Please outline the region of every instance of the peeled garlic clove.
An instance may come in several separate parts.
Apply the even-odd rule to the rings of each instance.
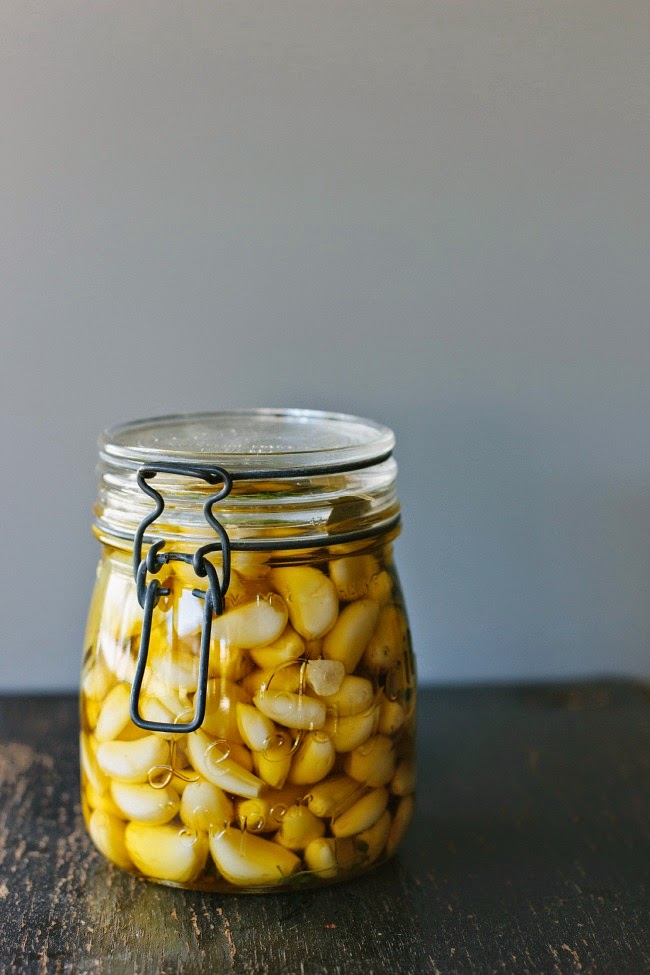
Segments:
[[[260,690],[254,697],[255,706],[270,719],[286,727],[297,729],[319,729],[324,726],[326,717],[326,705],[321,701],[301,693],[297,694],[288,691]]]
[[[385,848],[391,828],[391,817],[389,811],[384,811],[377,821],[372,827],[359,833],[355,838],[355,844],[363,855],[363,864],[370,864],[377,860]]]
[[[328,818],[339,814],[351,805],[362,795],[365,790],[357,781],[346,775],[340,775],[331,777],[311,787],[309,791],[308,807],[317,817]]]
[[[170,587],[176,592],[188,591],[190,595],[193,588],[199,588],[204,579],[200,578],[195,572],[190,557],[190,561],[184,561],[180,559],[173,559],[169,562],[167,567],[171,572]],[[186,551],[182,552],[179,550],[177,554],[181,554],[192,557],[192,552]],[[192,597],[200,606],[201,602],[196,597]],[[220,571],[220,563],[217,570]]]
[[[404,709],[398,701],[391,701],[382,693],[379,708],[379,723],[378,728],[379,732],[385,735],[394,735],[402,728],[406,720],[406,714]]]
[[[97,656],[92,665],[84,674],[82,681],[82,689],[85,696],[95,701],[105,701],[112,688],[115,683],[115,677],[101,656]]]
[[[132,685],[136,667],[136,658],[133,652],[132,644],[130,639],[124,643],[120,643],[105,635],[100,634],[98,637],[97,648],[106,664],[114,676],[116,682],[124,682]],[[152,643],[158,638],[159,628],[152,628]],[[145,684],[147,679],[145,674]]]
[[[276,737],[276,729],[273,722],[252,705],[241,703],[237,703],[236,715],[239,733],[245,744],[250,748],[256,751],[262,751]]]
[[[140,716],[147,721],[159,723],[166,723],[173,724],[177,716],[181,714],[182,710],[173,713],[158,699],[147,695],[140,697],[139,708]],[[164,738],[169,739],[173,737],[172,733],[157,732]],[[183,720],[187,722],[191,717],[191,713],[185,714]]]
[[[308,685],[317,696],[329,696],[338,692],[345,677],[345,667],[341,661],[319,659],[308,661],[305,668],[305,678]]]
[[[265,783],[259,778],[229,757],[224,750],[224,743],[210,738],[200,730],[186,735],[186,743],[188,756],[194,768],[204,778],[224,791],[251,798],[257,797],[265,787]]]
[[[304,683],[303,679],[304,665],[297,662],[285,664],[276,669],[266,670],[258,672],[265,675],[264,683],[267,691],[290,691],[296,693],[300,691]],[[263,690],[260,684],[258,691]]]
[[[294,805],[289,808],[282,818],[281,825],[275,840],[286,848],[296,851],[304,850],[307,845],[314,839],[323,836],[325,829],[323,822],[318,818],[304,805]]]
[[[386,785],[390,782],[394,774],[396,765],[396,756],[393,741],[388,737],[380,734],[371,738],[355,749],[348,756],[345,763],[345,772],[353,778],[362,783],[373,788]]]
[[[404,759],[399,764],[396,769],[390,785],[391,792],[395,795],[404,796],[411,794],[415,791],[416,781],[416,765],[414,761],[410,759]]]
[[[169,822],[178,813],[180,802],[179,797],[173,787],[155,788],[147,783],[127,783],[114,781],[111,786],[112,797],[117,806],[126,818],[151,825],[158,825]]]
[[[201,779],[191,766],[187,766],[182,769],[175,771],[171,778],[169,783],[176,791],[181,797],[188,785]]]
[[[165,641],[151,641],[149,650],[148,665],[152,671],[154,676],[169,687],[175,689],[177,695],[181,696],[196,691],[198,685],[199,657],[183,647],[180,642],[173,648]]]
[[[371,578],[368,585],[367,595],[381,606],[386,605],[390,600],[392,596],[393,586],[393,581],[389,573],[385,569]]]
[[[110,741],[100,743],[97,747],[97,762],[103,772],[113,778],[126,782],[147,782],[150,770],[168,763],[169,755],[169,743],[155,735],[148,735],[131,741]]]
[[[234,682],[240,681],[249,674],[253,666],[247,651],[224,640],[210,639],[209,673],[210,677],[218,677]],[[195,653],[199,653],[198,645]]]
[[[338,715],[342,717],[365,713],[371,706],[374,699],[374,691],[372,683],[368,679],[354,675],[347,675],[343,679],[339,688],[335,693],[326,696],[326,703],[328,715]]]
[[[262,575],[249,578],[235,570],[231,569],[229,588],[226,594],[225,601],[226,611],[230,610],[266,597],[270,594],[271,589],[267,579]]]
[[[245,579],[253,580],[262,579],[268,575],[270,571],[269,561],[270,555],[264,552],[232,552],[232,563],[233,569],[237,574]]]
[[[205,781],[199,781],[188,784],[184,790],[180,804],[180,818],[189,830],[207,832],[213,829],[220,829],[231,823],[234,814],[233,804],[224,791],[212,783]]]
[[[144,874],[152,878],[178,883],[187,883],[195,879],[204,868],[208,848],[207,839],[204,835],[191,832],[184,828],[168,824],[157,826],[153,826],[130,821],[125,830],[125,841],[128,852],[136,867]]]
[[[253,832],[276,832],[280,826],[283,818],[289,808],[304,798],[304,789],[294,786],[289,786],[283,788],[270,791],[255,799],[246,799],[238,800],[236,806],[236,819],[242,829],[245,828]]]
[[[305,850],[304,855],[305,862],[309,870],[323,879],[333,879],[339,871],[336,855],[334,839],[322,837],[312,840]]]
[[[291,768],[293,747],[292,741],[288,732],[284,731],[275,734],[266,745],[263,750],[253,752],[254,766],[259,776],[270,786],[275,789],[283,788]]]
[[[104,701],[99,714],[95,731],[95,737],[98,742],[110,741],[117,738],[125,728],[131,723],[130,712],[130,688],[125,684],[121,683],[112,688]]]
[[[152,674],[147,684],[144,700],[151,698],[160,703],[172,716],[171,721],[185,722],[189,721],[193,713],[192,702],[185,688],[181,690],[169,684]],[[144,701],[141,705],[141,712],[143,713]]]
[[[305,850],[304,857],[308,869],[323,879],[332,879],[343,871],[350,869],[362,861],[362,854],[357,850],[354,840],[350,838],[342,838],[323,837],[312,840]]]
[[[253,771],[253,753],[245,744],[236,742],[228,742],[224,747],[228,749],[228,757],[236,763],[251,772]]]
[[[89,806],[93,809],[109,813],[119,819],[126,818],[122,812],[116,805],[109,792],[102,794],[96,792],[88,782],[84,790],[84,794]]]
[[[173,571],[179,583],[188,587],[174,597],[174,628],[178,636],[183,639],[201,631],[204,611],[203,600],[193,595],[192,588],[201,588],[203,581],[194,572],[192,567],[185,563],[173,562]]]
[[[333,820],[331,829],[335,837],[349,837],[368,829],[375,824],[386,808],[388,801],[388,790],[382,787],[373,790],[356,802]]]
[[[237,716],[237,708],[240,703],[249,705],[251,697],[239,686],[231,681],[220,678],[215,678],[208,681],[205,718],[202,723],[202,729],[211,736],[225,739],[230,742],[242,743],[242,738],[238,727]]]
[[[108,859],[124,869],[132,869],[133,863],[126,846],[125,839],[125,822],[103,810],[96,810],[91,813],[88,822],[88,827],[90,835],[99,851]]]
[[[344,665],[346,673],[354,671],[361,658],[376,627],[380,611],[379,605],[372,600],[364,598],[348,604],[340,613],[336,622],[324,638],[322,649],[325,659],[341,661]]]
[[[265,809],[264,796],[257,799],[242,799],[237,801],[236,806],[235,821],[239,824],[240,828],[252,832],[276,832],[279,827],[279,823],[269,817],[266,813]]]
[[[311,732],[305,736],[294,756],[289,777],[289,781],[294,784],[310,784],[319,782],[328,775],[335,763],[336,753],[334,746],[329,736],[322,732]]]
[[[283,664],[278,669],[270,668],[256,668],[242,680],[241,687],[253,698],[262,690],[286,690],[296,693],[300,690],[302,681],[301,677],[302,665],[296,662]]]
[[[105,635],[122,644],[130,643],[131,639],[139,637],[142,629],[143,611],[139,604],[137,596],[137,588],[131,573],[124,564],[123,571],[110,571],[107,581],[99,629],[100,637]]]
[[[350,556],[333,560],[330,565],[329,574],[336,588],[339,598],[344,601],[356,600],[367,594],[371,578],[379,572],[379,565],[374,555],[363,555]]]
[[[211,853],[217,868],[225,879],[236,886],[277,886],[300,868],[300,860],[294,853],[278,844],[254,834],[231,827],[220,833],[211,835],[209,840]]]
[[[287,566],[273,569],[270,575],[271,583],[286,602],[291,622],[295,630],[307,640],[317,639],[325,634],[335,623],[338,611],[338,597],[334,586],[330,579],[319,570],[311,566]]]
[[[404,654],[408,630],[406,619],[402,611],[393,603],[382,608],[377,621],[376,629],[370,638],[363,654],[363,660],[367,667],[376,672],[383,672],[389,670]]]
[[[305,647],[304,641],[289,623],[280,636],[273,643],[257,648],[251,649],[250,656],[258,667],[275,669],[285,663],[298,659],[303,654]]]
[[[81,726],[85,731],[90,731],[95,729],[97,721],[101,708],[100,701],[87,697],[82,693],[80,701],[80,714]]]
[[[89,784],[98,795],[104,795],[108,791],[109,785],[109,780],[107,775],[100,767],[98,763],[96,754],[97,746],[93,738],[85,732],[81,732],[79,741],[81,766],[82,771]]]
[[[378,708],[374,708],[362,714],[358,714],[342,717],[331,717],[327,719],[324,729],[330,737],[337,752],[350,752],[368,739],[376,729],[378,718]]]
[[[287,607],[283,599],[274,592],[265,597],[258,597],[255,601],[230,609],[212,622],[211,641],[217,644],[221,642],[234,647],[248,649],[267,645],[277,639],[285,628],[288,617]]]

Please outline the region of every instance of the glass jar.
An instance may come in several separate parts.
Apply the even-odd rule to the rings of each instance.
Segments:
[[[412,816],[414,797],[415,672],[406,614],[392,553],[400,521],[392,431],[372,421],[340,414],[270,409],[180,415],[133,422],[111,429],[100,439],[99,490],[93,530],[103,545],[87,626],[81,685],[81,779],[83,815],[90,835],[100,852],[119,867],[161,883],[218,892],[268,892],[329,884],[351,878],[387,860],[395,851]]]

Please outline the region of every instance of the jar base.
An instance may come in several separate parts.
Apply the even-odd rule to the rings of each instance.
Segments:
[[[359,880],[381,868],[394,859],[396,854],[392,853],[365,867],[340,872],[335,878],[317,878],[310,872],[299,873],[278,884],[268,885],[235,885],[225,881],[216,881],[212,878],[181,883],[169,880],[147,876],[136,870],[129,870],[111,862],[111,866],[123,873],[128,874],[142,881],[160,886],[220,895],[280,895],[300,893],[311,890],[320,890],[353,882]]]

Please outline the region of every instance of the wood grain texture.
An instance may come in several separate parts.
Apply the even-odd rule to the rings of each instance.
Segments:
[[[0,697],[0,970],[7,975],[61,973],[123,975],[217,975],[419,975],[424,972],[445,975],[642,975],[650,971],[648,866],[650,862],[650,711],[647,689],[631,682],[563,686],[451,688],[424,691],[420,698],[420,784],[416,820],[399,856],[391,863],[352,883],[317,891],[261,896],[221,896],[158,886],[126,874],[106,863],[94,850],[85,832],[78,807],[77,701],[71,697]]]

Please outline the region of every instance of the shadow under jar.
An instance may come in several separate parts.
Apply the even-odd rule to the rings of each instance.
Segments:
[[[100,440],[99,491],[93,530],[103,545],[87,626],[81,685],[81,773],[83,814],[90,836],[103,855],[123,869],[166,884],[219,892],[270,892],[330,884],[354,877],[387,860],[395,852],[413,813],[415,777],[415,671],[406,613],[393,557],[399,519],[392,431],[368,419],[317,411],[257,409],[171,416],[133,422],[108,430]]]

